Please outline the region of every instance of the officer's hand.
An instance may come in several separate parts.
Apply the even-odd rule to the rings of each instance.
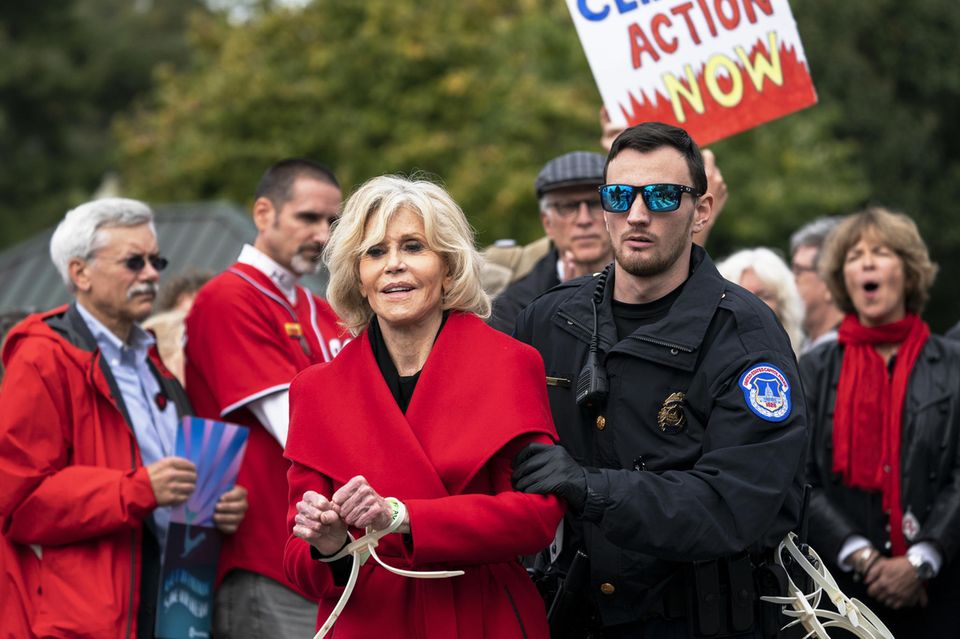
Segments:
[[[235,485],[232,489],[222,494],[216,505],[213,519],[216,526],[222,533],[233,534],[237,530],[248,508],[247,491],[243,486]]]
[[[195,489],[197,476],[196,469],[193,463],[182,457],[165,457],[147,466],[147,471],[158,506],[165,506],[178,505],[185,502]]]
[[[587,490],[585,471],[569,454],[564,448],[560,446],[538,443],[532,443],[523,448],[514,458],[513,465],[512,483],[516,490],[529,493],[554,494],[566,500],[570,508],[575,512],[582,512],[585,504]]]

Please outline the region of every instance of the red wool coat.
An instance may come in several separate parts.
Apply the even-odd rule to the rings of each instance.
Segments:
[[[286,455],[293,463],[289,472],[290,502],[288,529],[292,528],[296,503],[307,489],[329,496],[353,476],[362,474],[381,495],[397,497],[408,506],[411,536],[391,535],[382,540],[377,553],[390,565],[417,570],[464,569],[466,575],[445,579],[411,579],[391,574],[370,561],[362,568],[355,591],[332,631],[340,639],[372,637],[466,639],[526,637],[532,639],[548,637],[543,603],[516,556],[535,553],[550,543],[564,510],[557,498],[514,492],[510,486],[511,458],[527,442],[556,440],[547,399],[543,363],[536,351],[490,328],[474,315],[451,313],[423,368],[406,415],[400,411],[376,364],[366,332],[346,346],[335,361],[306,369],[291,385],[291,421]],[[341,594],[328,566],[311,558],[308,543],[291,536],[285,548],[284,565],[288,577],[311,596],[320,600],[319,624],[326,618]]]

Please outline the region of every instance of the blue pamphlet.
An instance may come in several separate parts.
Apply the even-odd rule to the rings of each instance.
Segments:
[[[221,542],[221,533],[216,529],[213,521],[214,509],[221,495],[234,486],[248,436],[248,428],[229,423],[186,416],[178,426],[175,455],[189,459],[197,466],[197,487],[185,503],[171,509],[171,520],[165,548],[156,623],[156,638],[161,639],[176,639],[209,638],[212,619],[213,590]]]

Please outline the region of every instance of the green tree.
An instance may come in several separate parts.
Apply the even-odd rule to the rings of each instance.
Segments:
[[[89,198],[115,160],[109,122],[115,113],[130,106],[132,98],[151,86],[151,69],[160,59],[174,64],[185,57],[185,15],[203,7],[198,0],[133,1],[129,0],[46,0],[36,3],[0,2],[0,51],[4,56],[0,69],[0,190],[4,195],[0,209],[0,244],[13,243],[58,220],[69,207]]]
[[[597,149],[599,97],[564,2],[531,0],[397,1],[315,0],[301,10],[277,8],[269,2],[251,2],[261,13],[241,25],[208,16],[192,22],[189,65],[162,71],[157,88],[117,124],[125,183],[138,196],[153,200],[221,198],[247,202],[258,174],[277,157],[298,154],[315,157],[333,165],[348,189],[377,173],[422,171],[439,177],[463,206],[486,242],[504,236],[527,242],[540,234],[531,184],[537,171],[548,158],[574,149]],[[917,217],[938,261],[950,272],[960,267],[960,227],[950,206],[957,187],[957,75],[948,72],[960,7],[949,0],[921,0],[908,4],[891,0],[794,0],[792,4],[820,99],[819,105],[712,145],[731,190],[730,202],[711,239],[710,251],[719,258],[737,248],[761,244],[786,250],[790,232],[819,215],[848,213],[873,200],[904,209]],[[960,314],[960,307],[940,288],[929,313],[938,329]]]
[[[165,74],[151,101],[117,126],[124,157],[125,183],[142,197],[169,199],[224,197],[237,201],[248,201],[257,175],[279,157],[294,154],[313,156],[334,166],[348,188],[374,175],[389,172],[434,174],[443,181],[487,237],[531,237],[538,224],[531,183],[543,161],[566,150],[598,147],[597,93],[564,4],[514,0],[406,3],[377,0],[360,3],[345,1],[317,1],[302,10],[278,9],[235,27],[211,20],[196,22],[192,34],[193,59],[188,72]]]
[[[950,283],[960,271],[960,216],[956,204],[960,195],[960,77],[954,71],[957,50],[956,34],[960,28],[960,4],[949,0],[917,0],[907,3],[890,0],[864,0],[837,2],[830,0],[794,0],[793,4],[823,106],[842,114],[831,127],[833,138],[857,143],[860,149],[855,159],[868,179],[869,190],[858,204],[876,203],[909,213],[917,222],[941,270],[926,315],[935,330],[944,330],[960,318],[960,304]]]
[[[223,198],[244,201],[249,197],[254,177],[275,158],[292,154],[312,155],[333,164],[349,187],[378,173],[424,171],[440,176],[474,221],[485,241],[504,236],[526,241],[540,234],[531,184],[541,165],[552,156],[578,148],[597,149],[599,97],[564,3],[487,1],[407,3],[377,0],[360,3],[317,0],[302,11],[275,9],[236,27],[212,20],[195,22],[192,40],[193,61],[185,72],[165,74],[154,96],[117,127],[123,150],[126,183],[143,197],[168,199]],[[849,142],[834,143],[827,132],[835,117],[817,109],[716,145],[733,190],[730,209],[716,233],[718,247],[731,248],[741,242],[783,244],[790,230],[816,212],[844,210],[863,198],[862,180],[850,159],[856,146]],[[853,190],[836,186],[843,182],[854,184]]]

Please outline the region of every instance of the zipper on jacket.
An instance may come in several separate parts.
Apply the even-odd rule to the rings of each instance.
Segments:
[[[630,336],[634,339],[650,343],[677,351],[682,351],[686,353],[693,353],[693,349],[654,338],[642,336]]]
[[[130,592],[130,599],[128,609],[127,629],[125,635],[129,639],[131,636],[134,611],[134,605],[136,578],[136,567],[135,563],[136,543],[136,530],[131,532],[131,569]]]
[[[635,336],[631,335],[630,338],[654,344],[655,345],[668,348],[672,350],[681,351],[687,353],[693,353],[694,349],[654,338],[643,336]],[[575,326],[588,335],[592,335],[592,331],[577,320],[571,316],[563,312],[558,312],[557,316],[570,325]]]
[[[521,632],[521,636],[525,639],[527,639],[527,635],[521,616],[513,598],[508,588],[504,584],[503,589],[506,596],[515,615]]]
[[[131,575],[130,580],[130,595],[128,609],[127,629],[125,635],[127,639],[130,639],[132,632],[132,627],[134,616],[137,612],[134,605],[136,592],[136,569],[137,537],[136,529],[131,531],[131,538],[130,571]],[[132,439],[131,441],[131,468],[136,471],[136,448]]]

